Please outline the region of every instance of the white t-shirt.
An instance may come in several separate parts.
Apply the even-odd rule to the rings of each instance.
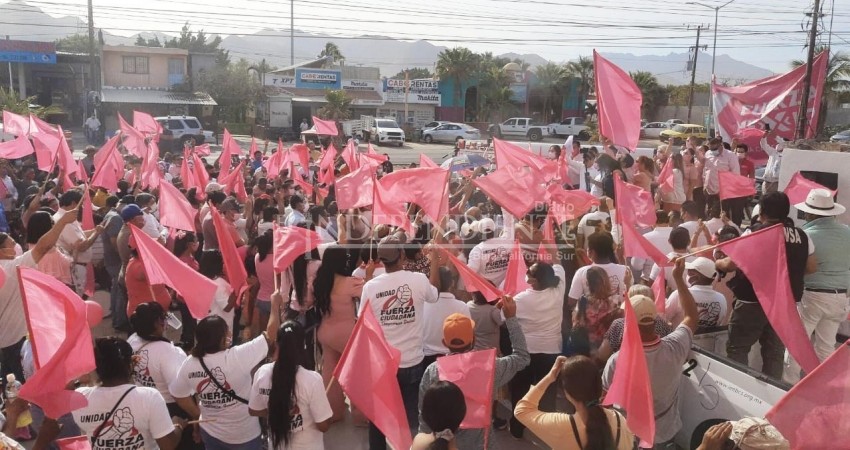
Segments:
[[[424,303],[435,303],[438,299],[438,292],[424,274],[402,270],[390,273],[385,273],[372,279],[364,284],[359,309],[361,313],[368,299],[373,311],[384,332],[387,342],[401,352],[400,368],[412,367],[420,363],[424,357],[423,346],[423,311]]]
[[[667,289],[675,291],[676,287],[675,280],[673,276],[673,267],[666,267],[664,271],[665,275],[665,281]],[[653,264],[648,280],[653,281],[661,274],[661,268],[657,264]],[[666,254],[668,260],[677,257],[686,255],[674,252],[670,252]],[[693,256],[689,256],[684,260],[687,262],[691,262],[697,257]],[[687,277],[685,281],[687,284]]]
[[[159,450],[156,439],[162,438],[173,432],[174,426],[164,400],[156,389],[145,387],[135,387],[120,403],[112,416],[106,417],[118,401],[133,385],[126,384],[112,387],[82,387],[75,390],[85,396],[88,402],[87,406],[72,412],[74,420],[85,434],[90,437],[102,423],[107,422],[98,432],[98,437],[92,445],[92,450]]]
[[[127,339],[138,359],[134,367],[133,381],[138,386],[155,388],[159,391],[166,403],[176,402],[168,389],[168,384],[176,378],[178,371],[187,357],[183,350],[169,342],[157,341],[146,341],[134,333]]]
[[[453,294],[449,293],[439,293],[439,300],[435,303],[425,303],[423,311],[424,351],[426,356],[437,355],[445,355],[449,353],[448,348],[442,343],[443,339],[443,324],[446,318],[451,315],[457,313],[470,317],[470,312],[467,304],[455,298]]]
[[[698,229],[698,221],[689,221],[681,224],[680,226],[688,230],[689,232],[689,238],[692,240],[694,236]],[[708,242],[705,237],[701,232],[697,242],[697,247],[708,245]]]
[[[299,367],[296,374],[295,385],[295,404],[291,411],[291,432],[289,444],[285,447],[279,446],[277,450],[324,450],[323,433],[316,427],[316,423],[321,423],[331,418],[333,413],[326,395],[322,377],[319,373]],[[249,400],[249,409],[259,411],[268,409],[274,363],[262,365],[255,374]],[[272,441],[269,437],[269,446],[271,449]]]
[[[492,238],[478,244],[470,251],[469,256],[468,265],[471,269],[480,274],[486,279],[490,281],[496,286],[501,285],[506,275],[510,255],[513,242],[507,239],[501,238]]]
[[[351,277],[355,277],[360,278],[365,280],[366,274],[365,266],[360,266],[353,270]],[[376,277],[385,273],[386,273],[386,269],[383,266],[374,268],[373,277]]]
[[[0,260],[0,267],[4,271],[5,281],[0,288],[0,336],[0,348],[8,347],[18,342],[28,334],[27,326],[17,271],[17,267],[37,268],[37,265],[30,250],[22,255],[13,259]]]
[[[673,251],[668,239],[673,228],[669,227],[657,227],[652,230],[644,234],[643,237],[662,253],[667,254]],[[641,271],[640,277],[650,279],[654,264],[651,259],[636,258],[632,258],[631,266]]]
[[[56,245],[66,253],[74,257],[76,262],[85,263],[91,262],[92,258],[92,254],[91,247],[88,249],[75,255],[73,248],[77,243],[86,239],[86,236],[79,221],[75,221],[65,226],[62,231]],[[68,212],[61,209],[53,215],[54,224]]]
[[[169,391],[176,398],[185,398],[197,394],[202,419],[216,419],[213,421],[200,423],[201,428],[210,435],[226,443],[233,444],[242,444],[260,436],[260,428],[258,420],[254,417],[249,416],[248,405],[241,402],[221,391],[209,377],[196,357],[188,357],[179,370],[177,376],[169,385]],[[206,366],[224,388],[232,390],[241,398],[247,399],[251,390],[251,370],[264,360],[269,350],[268,342],[263,334],[246,343],[203,357]]]
[[[699,312],[698,327],[712,327],[725,325],[727,318],[727,302],[724,296],[720,293],[716,291],[710,286],[696,285],[698,286],[691,286],[689,290],[693,296]],[[674,327],[679,325],[684,318],[684,314],[680,304],[678,291],[674,290],[670,295],[666,301],[666,306],[664,316]]]
[[[529,353],[557,354],[561,352],[562,337],[561,330],[563,311],[564,293],[566,289],[566,282],[564,268],[559,264],[553,265],[554,272],[560,281],[557,287],[551,288],[541,291],[535,291],[530,288],[516,295],[515,299],[516,305],[516,316],[525,336]]]
[[[233,324],[236,310],[232,309],[228,312],[224,311],[228,304],[229,298],[233,291],[227,280],[222,277],[219,277],[213,280],[217,287],[213,300],[210,306],[209,315],[217,315],[223,318],[228,323],[229,330],[233,331]]]
[[[600,267],[608,274],[612,295],[609,297],[617,306],[623,302],[624,295],[628,289],[626,282],[626,273],[629,269],[623,265],[611,263],[605,264],[594,264],[588,266],[584,266],[580,268],[575,272],[569,292],[568,297],[575,299],[580,299],[582,295],[589,296],[590,294],[586,273],[590,267]]]
[[[594,233],[596,230],[596,226],[594,225],[594,221],[604,223],[611,218],[607,212],[596,211],[583,215],[578,224],[577,232],[581,234],[585,237],[585,241],[584,248],[587,249],[587,237]],[[588,225],[589,220],[591,224]]]

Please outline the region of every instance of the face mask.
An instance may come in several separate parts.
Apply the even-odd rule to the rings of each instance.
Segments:
[[[746,157],[746,155],[741,153],[737,154],[738,159],[740,160],[744,160]]]
[[[16,243],[14,249],[16,258],[23,255],[23,251],[21,246],[20,245]]]

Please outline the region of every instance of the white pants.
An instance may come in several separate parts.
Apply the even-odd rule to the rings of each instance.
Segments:
[[[84,294],[87,277],[87,266],[75,263],[71,267],[71,278],[72,278],[76,293],[81,296]]]
[[[836,343],[836,337],[840,324],[847,318],[848,306],[848,296],[844,293],[837,294],[816,292],[805,290],[801,302],[796,305],[808,337],[814,335],[813,341],[816,354],[821,362],[834,352]],[[786,349],[785,368],[782,380],[794,384],[800,380],[801,367],[790,355]]]

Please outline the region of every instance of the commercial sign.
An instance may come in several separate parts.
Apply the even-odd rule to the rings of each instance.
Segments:
[[[268,86],[285,87],[296,87],[296,81],[295,77],[291,76],[278,75],[274,74],[264,74],[264,85]]]
[[[0,40],[0,62],[36,63],[39,64],[56,64],[55,44],[48,42],[22,41],[12,40]]]
[[[295,75],[297,88],[318,89],[341,89],[341,72],[337,71],[308,69],[296,69]]]
[[[524,104],[527,102],[528,94],[528,85],[523,83],[512,83],[509,88],[512,93],[511,99],[515,102],[522,104]]]
[[[387,103],[401,103],[424,104],[439,105],[441,102],[441,96],[439,92],[439,81],[431,79],[425,79],[407,80],[387,79],[385,82],[385,98]]]
[[[406,95],[406,103],[413,104],[423,104],[440,105],[441,101],[441,95],[438,93],[432,93],[428,94],[424,93],[415,93],[411,92]],[[385,92],[385,101],[388,103],[405,103],[405,95],[403,92],[399,93],[393,92]]]
[[[379,82],[376,80],[357,80],[353,79],[351,80],[342,80],[342,89],[346,90],[359,91],[378,91]]]
[[[437,92],[439,89],[439,81],[431,79],[423,79],[407,80],[407,82],[402,79],[386,79],[386,86],[388,90],[397,90],[404,91],[407,86],[409,92],[421,92],[428,93]]]

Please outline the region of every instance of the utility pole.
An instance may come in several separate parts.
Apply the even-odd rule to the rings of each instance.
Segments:
[[[694,50],[694,55],[691,68],[692,74],[690,84],[688,104],[687,122],[691,124],[692,111],[694,95],[695,78],[696,74],[699,50],[700,50],[700,36],[703,25],[698,25],[697,30],[696,43],[694,47],[692,47]]]
[[[798,119],[798,127],[796,135],[797,140],[805,138],[808,121],[808,100],[810,95],[810,91],[813,68],[813,63],[820,11],[820,0],[814,0],[814,7],[811,18],[812,24],[809,38],[807,63],[800,108],[800,113]]]
[[[95,73],[96,69],[95,39],[93,19],[93,0],[88,0],[87,4],[88,8],[88,23],[89,45],[89,69],[90,73],[89,77],[90,87],[90,92],[98,90],[96,81],[100,75]],[[94,100],[92,96],[88,95],[86,99],[87,101]]]
[[[291,19],[290,28],[291,58],[291,65],[295,65],[294,47],[295,49],[294,38],[294,0],[291,0],[291,13],[290,17]]]

